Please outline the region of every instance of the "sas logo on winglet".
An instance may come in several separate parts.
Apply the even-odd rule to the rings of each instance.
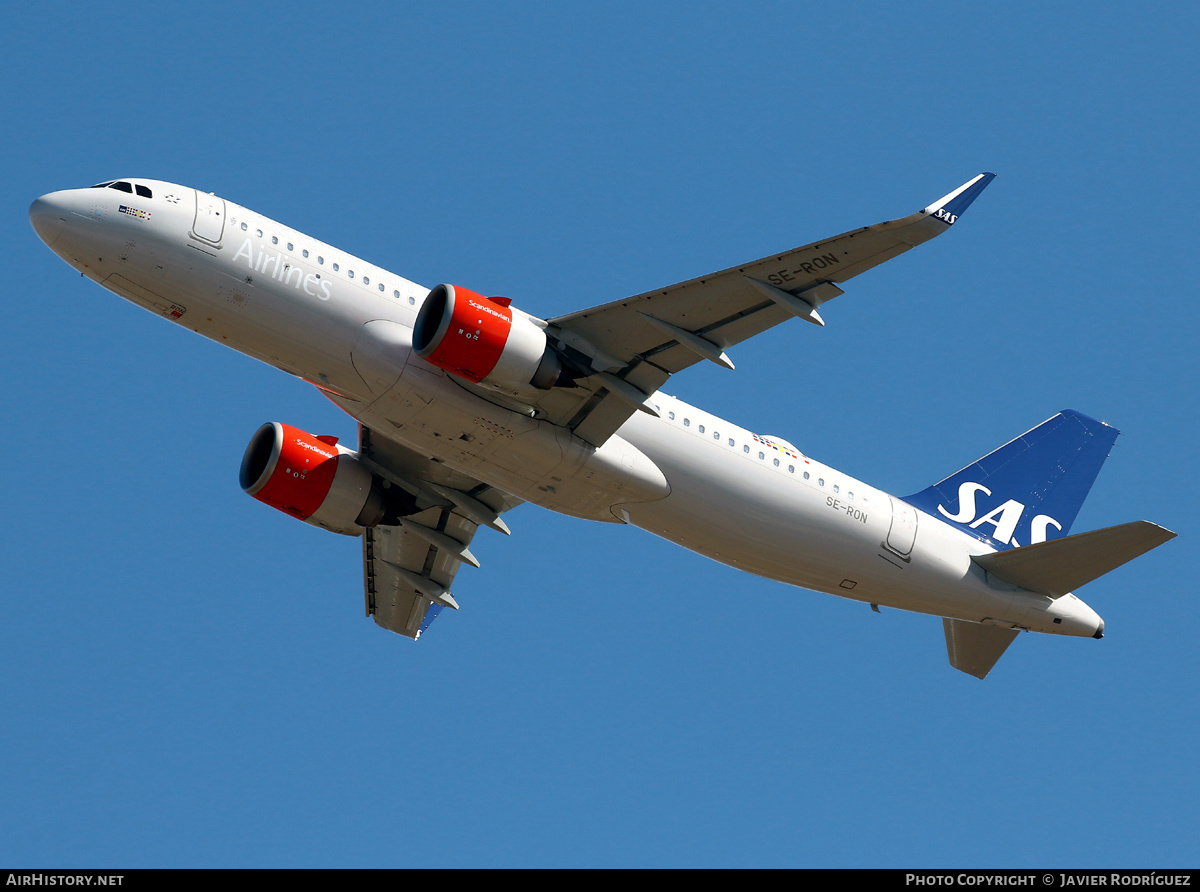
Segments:
[[[958,216],[949,212],[944,208],[938,208],[934,213],[934,217],[942,220],[949,225],[953,225],[958,218]]]
[[[940,504],[936,507],[938,512],[949,521],[960,524],[965,524],[975,531],[985,524],[990,524],[996,529],[990,537],[997,541],[1019,547],[1013,536],[1027,506],[1011,499],[977,517],[976,494],[981,492],[988,496],[992,495],[991,491],[980,483],[964,482],[959,486],[958,495],[959,512],[953,515]],[[1063,526],[1049,515],[1037,514],[1030,523],[1030,545],[1046,541],[1048,528],[1052,526],[1061,531]]]

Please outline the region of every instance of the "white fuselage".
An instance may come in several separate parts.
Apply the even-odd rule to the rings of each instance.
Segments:
[[[151,199],[106,188],[67,190],[42,197],[30,212],[39,233],[57,254],[94,281],[152,312],[315,384],[367,427],[469,475],[550,510],[595,520],[629,523],[726,564],[764,577],[865,602],[941,616],[1068,635],[1092,636],[1103,624],[1093,610],[1072,595],[1052,600],[991,578],[969,559],[991,547],[889,495],[801,454],[784,441],[757,435],[660,392],[650,398],[661,417],[636,412],[602,447],[595,448],[561,427],[506,408],[418,357],[411,349],[411,330],[427,289],[230,202],[164,181],[136,180],[154,194]]]

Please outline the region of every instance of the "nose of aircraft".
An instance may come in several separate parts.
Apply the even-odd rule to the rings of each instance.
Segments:
[[[29,212],[31,223],[37,234],[48,246],[52,246],[62,231],[68,211],[62,203],[56,200],[57,193],[51,193],[38,198],[31,204]]]

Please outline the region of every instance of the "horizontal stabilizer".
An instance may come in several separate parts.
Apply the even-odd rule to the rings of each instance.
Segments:
[[[949,661],[954,668],[981,679],[985,678],[1017,635],[1016,629],[944,618],[943,622]]]
[[[1008,583],[1054,598],[1067,594],[1175,537],[1175,533],[1148,521],[1137,521],[1130,523],[1000,552],[973,556],[972,560],[989,573]]]

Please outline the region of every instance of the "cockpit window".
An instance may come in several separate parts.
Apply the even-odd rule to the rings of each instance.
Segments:
[[[135,184],[136,194],[142,197],[152,198],[152,192],[149,188],[139,184]]]
[[[133,188],[130,183],[123,181],[118,181],[110,184],[109,188],[116,189],[128,193],[133,193]]]

